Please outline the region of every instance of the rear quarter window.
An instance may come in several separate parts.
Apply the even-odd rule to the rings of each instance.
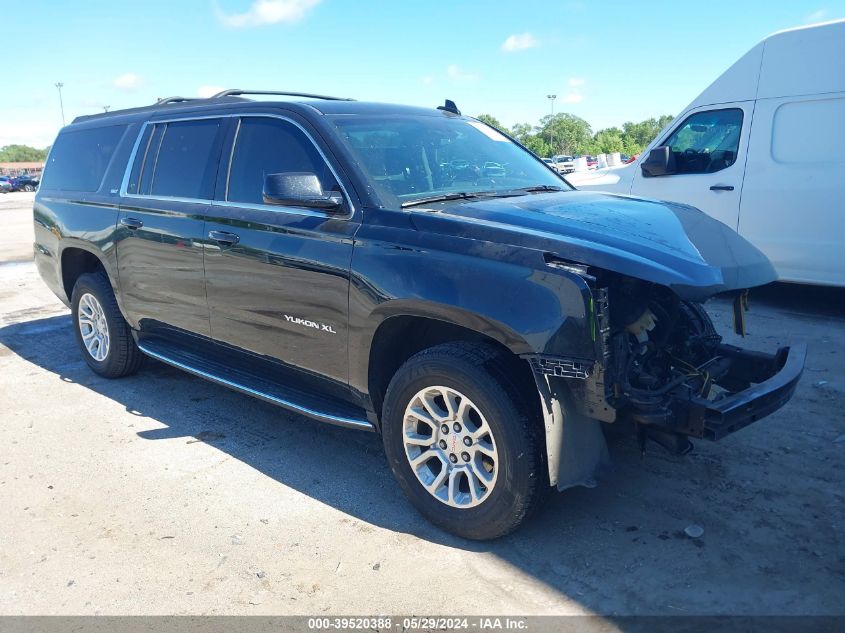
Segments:
[[[126,124],[110,126],[80,130],[68,130],[60,133],[50,152],[41,185],[42,190],[60,190],[86,192],[94,192],[99,190],[108,166],[127,128]]]

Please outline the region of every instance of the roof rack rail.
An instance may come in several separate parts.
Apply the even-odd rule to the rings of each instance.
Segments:
[[[164,98],[156,100],[156,105],[160,105],[172,103],[177,103],[189,101],[196,100],[195,98],[189,98],[178,96],[174,96],[170,97]]]
[[[269,95],[290,96],[325,100],[352,101],[355,99],[307,93],[282,91],[264,90],[254,90],[230,89],[219,92],[209,98],[214,99],[230,96],[253,95]]]

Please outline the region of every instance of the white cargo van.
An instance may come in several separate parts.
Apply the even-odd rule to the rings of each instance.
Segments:
[[[654,140],[635,162],[622,167],[568,175],[567,180],[580,189],[594,189],[681,202],[693,205],[738,231],[767,255],[784,281],[845,286],[845,20],[776,32],[751,49],[702,93]]]

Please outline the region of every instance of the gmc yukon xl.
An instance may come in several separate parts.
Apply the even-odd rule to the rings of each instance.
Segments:
[[[460,112],[451,101],[436,109],[386,105],[295,93],[229,90],[207,99],[167,98],[152,106],[79,118],[59,132],[34,203],[35,257],[43,281],[71,308],[75,336],[87,364],[99,375],[115,379],[137,371],[147,356],[320,421],[381,433],[391,470],[413,505],[432,522],[464,538],[495,538],[516,529],[549,489],[593,484],[596,469],[607,457],[604,429],[611,424],[680,453],[690,449],[689,438],[719,439],[775,411],[789,400],[802,373],[805,349],[797,344],[766,355],[723,344],[701,303],[719,292],[733,295],[738,331],[742,331],[746,290],[776,279],[768,259],[728,227],[687,205],[573,190],[560,175],[509,137]],[[252,100],[245,94],[278,94],[275,101]]]

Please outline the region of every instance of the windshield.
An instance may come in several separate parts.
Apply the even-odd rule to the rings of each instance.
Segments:
[[[397,205],[454,194],[481,194],[491,196],[524,188],[543,187],[570,190],[569,186],[542,162],[491,127],[476,121],[435,116],[404,116],[376,117],[355,116],[336,118],[334,122],[341,134],[359,160],[361,166],[384,197]]]

